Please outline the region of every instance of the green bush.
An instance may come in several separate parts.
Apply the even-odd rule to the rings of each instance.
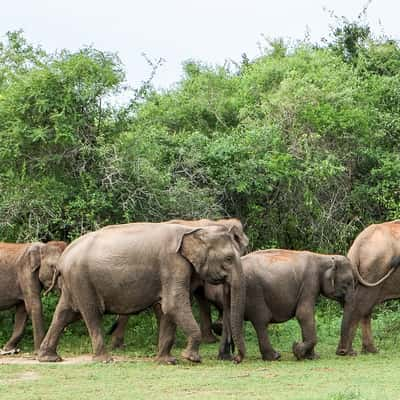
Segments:
[[[113,98],[125,88],[124,71],[118,56],[89,47],[73,52],[65,50],[51,54],[30,45],[20,32],[10,32],[0,47],[0,234],[3,241],[21,241],[60,239],[70,241],[86,232],[108,224],[132,221],[159,221],[174,218],[192,218],[234,216],[243,220],[253,249],[275,247],[345,253],[356,234],[369,224],[400,217],[400,71],[400,49],[397,41],[384,37],[376,38],[362,21],[350,22],[342,19],[329,40],[316,45],[301,41],[289,47],[283,40],[273,41],[263,55],[251,61],[246,56],[238,65],[211,66],[192,60],[185,63],[183,77],[172,89],[155,91],[149,82],[135,91],[132,100],[126,105],[114,106]],[[55,300],[44,300],[48,320]],[[320,308],[335,315],[339,311],[322,303]],[[5,313],[3,325],[10,325],[10,317]],[[149,320],[143,326],[150,330],[154,323]]]

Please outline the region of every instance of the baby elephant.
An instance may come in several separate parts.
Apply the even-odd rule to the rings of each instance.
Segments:
[[[276,360],[280,358],[280,354],[271,346],[266,329],[269,323],[281,323],[296,317],[301,327],[303,342],[293,344],[293,352],[297,359],[313,359],[318,357],[314,350],[317,340],[316,329],[314,315],[316,300],[320,294],[343,303],[350,302],[354,292],[354,281],[351,263],[347,257],[339,255],[325,255],[304,251],[297,251],[273,249],[253,252],[241,258],[246,282],[246,296],[245,319],[251,321],[256,331],[263,360]],[[206,298],[221,309],[222,294],[222,286],[213,286],[206,284],[204,293]],[[229,338],[223,338],[219,356],[223,359],[230,359],[230,349]]]
[[[34,339],[34,349],[38,350],[45,333],[42,311],[42,306],[40,297],[42,288],[51,289],[55,284],[56,273],[55,266],[67,244],[63,242],[54,241],[46,243],[28,243],[24,244],[0,243],[0,311],[16,307],[15,323],[13,333],[10,339],[4,347],[0,354],[11,354],[17,352],[17,346],[22,336],[29,315],[32,320]]]

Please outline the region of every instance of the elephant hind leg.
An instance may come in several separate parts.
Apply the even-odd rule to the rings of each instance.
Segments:
[[[365,353],[377,353],[378,351],[375,346],[374,343],[372,334],[371,323],[371,313],[370,313],[366,316],[365,316],[361,319],[362,337],[362,352]]]
[[[176,329],[176,325],[171,318],[167,315],[161,313],[159,320],[159,332],[158,351],[157,360],[161,363],[172,364],[176,364],[176,358],[171,355],[171,350],[175,340]]]
[[[13,333],[11,337],[4,347],[3,352],[9,354],[13,352],[17,352],[16,348],[22,337],[26,324],[28,318],[28,314],[25,307],[25,303],[21,303],[16,306],[16,310]]]
[[[54,313],[52,321],[48,331],[40,347],[38,355],[38,360],[42,362],[50,362],[61,361],[61,357],[56,352],[58,343],[61,335],[65,327],[70,323],[78,319],[79,319],[80,314],[74,311],[70,306],[64,290],[61,296]]]
[[[365,343],[367,348],[371,345],[370,349],[372,350],[376,347],[373,344],[371,325],[371,314],[374,306],[378,303],[380,288],[368,288],[359,286],[354,297],[353,303],[345,306],[342,324],[341,336],[336,355],[357,355],[352,346],[356,333],[358,325],[361,321],[362,326],[363,348]]]
[[[111,344],[112,349],[124,348],[124,337],[127,324],[129,319],[129,315],[119,315],[117,320],[115,322],[111,330],[112,335]]]
[[[79,308],[81,312],[82,316],[87,328],[91,339],[93,352],[93,361],[97,361],[106,362],[112,361],[111,356],[107,352],[105,347],[104,336],[102,330],[102,314],[96,305],[96,304],[91,303],[83,305],[84,304],[79,304]]]

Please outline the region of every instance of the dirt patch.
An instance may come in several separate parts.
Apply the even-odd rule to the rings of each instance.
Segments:
[[[92,354],[87,354],[85,355],[63,357],[63,362],[51,363],[42,363],[37,360],[36,357],[32,356],[23,355],[19,356],[4,356],[0,357],[0,365],[8,364],[19,365],[36,365],[57,364],[62,365],[77,364],[92,363]],[[113,363],[124,362],[147,361],[153,361],[153,359],[145,358],[136,358],[124,356],[113,356]]]

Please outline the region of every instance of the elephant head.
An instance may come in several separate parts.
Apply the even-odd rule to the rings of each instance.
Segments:
[[[244,232],[243,226],[240,220],[233,218],[228,219],[222,219],[215,221],[218,223],[223,225],[227,227],[231,234],[241,256],[243,256],[246,252],[249,244],[249,240],[247,236]]]
[[[239,251],[235,242],[229,229],[223,226],[216,225],[203,228],[197,228],[184,234],[178,250],[185,259],[189,261],[201,279],[213,284],[223,284],[227,285],[230,291],[230,304],[226,306],[230,313],[230,327],[232,334],[232,338],[238,349],[239,354],[236,359],[239,363],[245,354],[245,348],[243,336],[243,323],[245,303],[245,283]]]
[[[346,256],[335,255],[327,257],[331,257],[330,264],[323,274],[322,281],[322,293],[327,297],[339,301],[343,306],[351,301],[353,297],[355,288],[355,283],[351,261]]]
[[[39,270],[39,279],[43,287],[49,291],[55,286],[57,274],[56,271],[56,266],[59,259],[67,244],[61,241],[51,241],[45,244],[43,243],[33,243],[28,250],[29,262],[32,272]]]

